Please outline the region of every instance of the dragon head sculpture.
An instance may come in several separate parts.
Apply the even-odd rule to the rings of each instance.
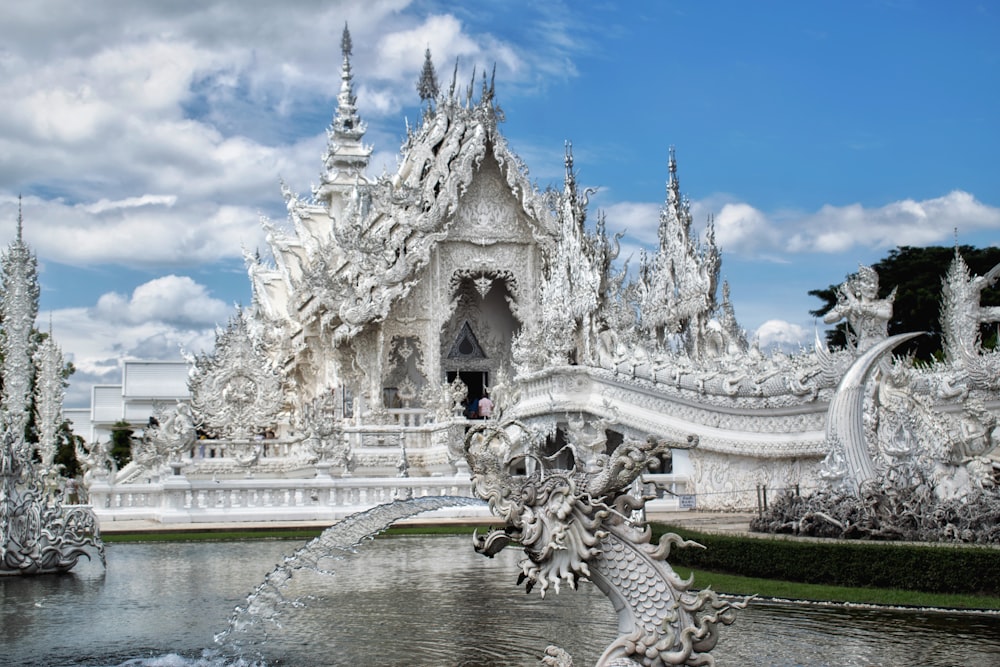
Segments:
[[[670,449],[696,447],[695,437],[684,443],[671,443],[651,437],[644,440],[625,440],[609,455],[600,455],[583,470],[576,463],[572,469],[551,468],[542,453],[545,434],[519,421],[487,421],[468,430],[463,444],[472,475],[473,489],[505,523],[505,527],[482,536],[474,534],[474,549],[491,558],[512,542],[518,542],[528,556],[520,562],[519,582],[530,592],[536,585],[543,596],[551,588],[558,593],[563,583],[575,589],[581,580],[592,581],[612,600],[619,616],[620,638],[608,648],[598,665],[648,665],[713,664],[708,651],[715,646],[718,624],[728,625],[745,603],[722,602],[711,590],[690,591],[691,580],[681,580],[666,562],[671,545],[700,546],[669,533],[656,546],[650,544],[650,531],[633,519],[635,511],[643,508],[646,500],[629,494],[632,484],[654,461],[670,455]],[[566,652],[551,646],[544,664],[563,665],[573,664],[558,657]]]

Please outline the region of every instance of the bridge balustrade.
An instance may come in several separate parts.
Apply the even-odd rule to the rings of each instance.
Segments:
[[[239,522],[246,521],[335,521],[353,513],[402,498],[451,495],[472,497],[471,483],[468,476],[432,477],[335,478],[324,476],[301,479],[261,479],[249,478],[218,480],[191,479],[178,475],[143,484],[113,485],[103,481],[91,483],[88,498],[101,521],[149,520],[167,523]],[[462,516],[489,516],[488,508],[461,508]]]

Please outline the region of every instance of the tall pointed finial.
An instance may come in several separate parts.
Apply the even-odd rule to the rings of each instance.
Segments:
[[[4,294],[0,302],[0,319],[4,326],[4,336],[0,338],[0,376],[3,380],[3,385],[0,389],[0,410],[11,432],[21,434],[31,411],[30,400],[34,370],[31,360],[34,352],[35,342],[32,332],[38,311],[39,286],[37,276],[37,260],[22,238],[23,219],[22,200],[20,194],[16,237],[0,255],[0,293]]]
[[[473,96],[476,74],[476,69],[474,65],[473,67],[472,74],[468,89],[467,90],[466,102],[467,106],[471,105],[471,101]]]
[[[352,41],[348,27],[345,22],[341,45],[342,49],[343,61],[341,69],[341,88],[338,98],[338,105],[334,121],[334,130],[342,134],[355,135],[358,139],[364,132],[364,127],[357,113],[356,104],[356,98],[353,92],[352,73],[350,59],[352,51]]]
[[[430,50],[428,46],[425,51],[425,56],[424,63],[420,78],[417,85],[417,90],[422,102],[427,102],[429,107],[437,97],[439,92],[437,79]]]
[[[679,179],[677,175],[677,165],[675,153],[675,148],[672,144],[669,148],[668,169],[669,174],[668,179],[668,197],[675,203],[680,202],[681,197],[680,192]]]
[[[345,22],[344,30],[343,30],[341,43],[342,53],[345,58],[350,56],[352,52],[352,42],[347,22]]]
[[[454,100],[454,95],[456,90],[457,84],[458,64],[459,62],[457,56],[456,58],[453,73],[453,77],[450,86],[448,96],[448,100]]]
[[[565,155],[564,159],[565,169],[564,193],[575,201],[576,193],[576,188],[574,168],[574,160],[572,150],[572,142],[567,140],[565,143]]]

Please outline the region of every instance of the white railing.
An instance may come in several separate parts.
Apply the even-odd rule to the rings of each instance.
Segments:
[[[353,513],[402,498],[433,496],[472,496],[471,482],[468,475],[424,477],[371,477],[367,478],[331,477],[322,468],[317,477],[292,479],[270,478],[249,478],[218,480],[188,479],[182,475],[168,476],[158,481],[136,484],[110,484],[105,481],[95,481],[89,488],[89,501],[101,521],[147,520],[169,523],[232,523],[256,521],[336,521]],[[635,483],[632,494],[653,498],[647,502],[647,512],[676,511],[684,508],[681,501],[687,494],[690,482],[685,475],[647,474]],[[489,517],[489,510],[485,506],[437,510],[436,516]]]
[[[113,485],[99,480],[90,485],[89,500],[101,521],[149,520],[167,523],[243,522],[252,521],[334,521],[354,513],[401,498],[450,495],[472,497],[471,483],[468,475],[443,477],[334,478],[321,474],[317,477],[300,479],[264,479],[194,480],[178,475],[143,484]],[[452,515],[489,517],[489,510],[484,506],[456,508]],[[448,510],[438,510],[436,516],[449,516]]]
[[[423,425],[427,419],[428,413],[424,408],[396,408],[387,410],[395,425],[401,427],[415,427]]]
[[[208,459],[226,459],[231,442],[226,440],[206,439],[201,439],[196,441],[190,450],[186,454],[194,461]],[[261,458],[281,458],[290,456],[299,444],[298,440],[288,439],[262,438],[251,442],[255,445],[260,445]],[[239,445],[245,448],[249,441],[239,441]]]

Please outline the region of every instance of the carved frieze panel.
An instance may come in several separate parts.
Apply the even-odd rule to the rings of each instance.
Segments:
[[[690,450],[689,455],[694,471],[692,481],[698,509],[729,511],[744,511],[758,509],[758,486],[762,494],[766,488],[769,499],[775,500],[786,491],[797,487],[803,493],[816,487],[815,471],[817,467],[815,461],[792,458],[786,459],[766,460],[708,452],[697,449]]]
[[[368,449],[386,448],[397,449],[400,447],[400,438],[398,433],[364,433],[361,439],[361,447]]]
[[[461,198],[457,212],[449,224],[449,238],[453,240],[467,240],[479,243],[503,240],[513,240],[530,244],[533,235],[525,216],[509,187],[503,180],[498,166],[492,157],[486,157],[479,170]]]
[[[393,336],[388,349],[387,368],[383,383],[387,391],[391,391],[392,395],[387,397],[387,407],[412,407],[420,403],[416,400],[428,380],[423,370],[423,345],[417,336]]]
[[[199,422],[221,437],[240,439],[252,438],[266,428],[274,426],[283,407],[282,378],[279,372],[271,366],[266,352],[260,343],[250,336],[242,310],[230,322],[226,330],[217,332],[215,350],[212,355],[203,355],[195,359],[195,368],[189,381],[192,407]]]

